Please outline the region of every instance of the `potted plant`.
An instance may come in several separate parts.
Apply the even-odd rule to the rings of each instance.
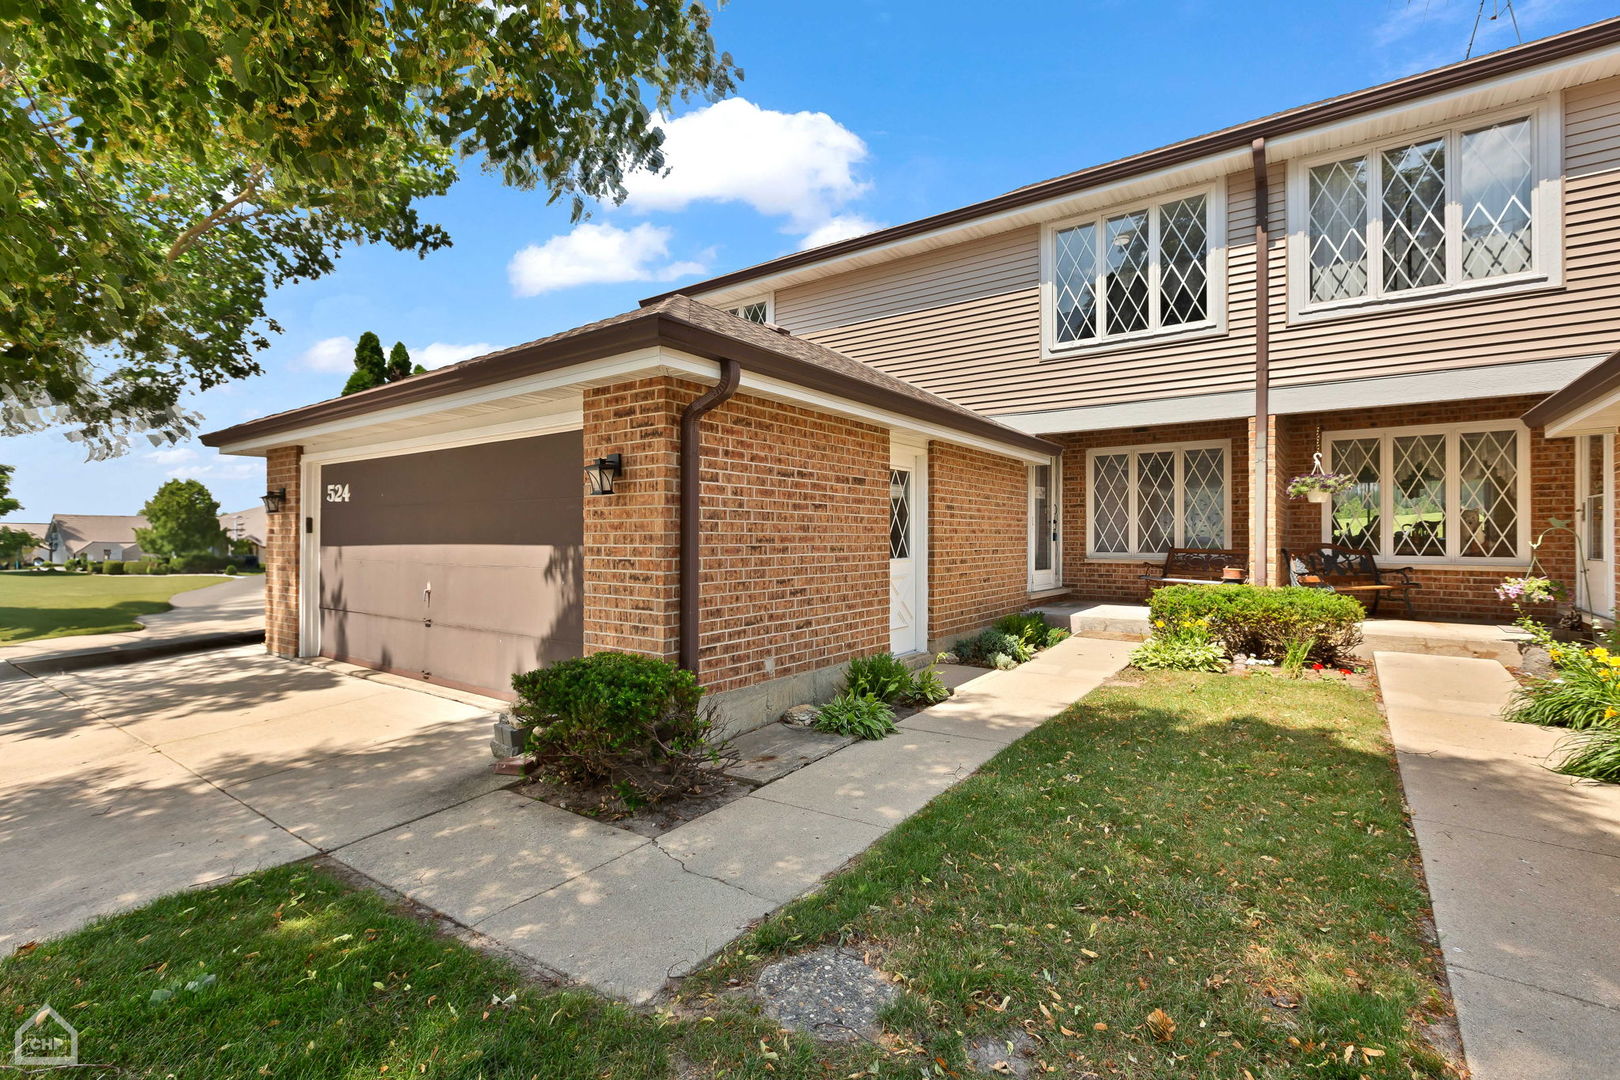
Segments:
[[[1327,503],[1332,495],[1352,487],[1357,481],[1352,474],[1313,472],[1294,477],[1287,486],[1287,493],[1294,499],[1304,498],[1313,503]]]

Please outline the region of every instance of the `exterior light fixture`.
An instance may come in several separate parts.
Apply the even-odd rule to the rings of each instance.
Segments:
[[[267,513],[279,513],[283,508],[286,501],[286,490],[284,487],[268,491],[262,496],[262,501]]]
[[[622,455],[617,453],[596,459],[592,464],[585,466],[584,470],[589,480],[591,488],[590,494],[594,496],[605,496],[614,494],[613,484],[615,479],[623,473]]]

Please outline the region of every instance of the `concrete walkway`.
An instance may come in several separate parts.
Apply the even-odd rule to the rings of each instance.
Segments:
[[[489,770],[488,728],[501,704],[466,695],[419,692],[393,676],[352,677],[334,669],[279,660],[254,649],[234,649],[35,678],[0,669],[0,889],[0,950],[70,930],[95,916],[133,907],[163,893],[322,853],[567,976],[639,1004],[657,996],[670,978],[691,972],[760,917],[803,893],[1026,732],[1083,696],[1125,664],[1129,643],[1071,639],[1011,672],[989,672],[961,686],[952,700],[904,719],[896,736],[850,746],[653,840],[519,796]]]
[[[135,617],[145,630],[93,635],[72,635],[0,646],[0,663],[49,665],[56,662],[71,661],[96,654],[137,654],[158,647],[182,647],[186,644],[203,644],[222,635],[264,632],[264,576],[257,574],[220,578],[219,583],[177,594],[171,598],[172,611]]]
[[[1375,660],[1406,794],[1422,855],[1468,1062],[1475,1080],[1586,1080],[1615,1075],[1620,1047],[1620,787],[1571,780],[1545,768],[1561,733],[1497,719],[1515,684],[1501,665],[1488,660],[1378,652]]]

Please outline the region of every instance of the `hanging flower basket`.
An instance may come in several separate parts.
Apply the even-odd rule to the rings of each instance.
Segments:
[[[1349,489],[1357,483],[1356,478],[1349,474],[1313,472],[1294,477],[1287,486],[1287,493],[1294,499],[1305,499],[1314,503],[1327,503],[1333,494]]]

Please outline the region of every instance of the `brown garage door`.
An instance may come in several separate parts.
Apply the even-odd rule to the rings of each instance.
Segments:
[[[321,469],[320,568],[321,653],[435,682],[510,696],[510,675],[581,654],[582,432],[570,432],[452,449],[326,465]]]

